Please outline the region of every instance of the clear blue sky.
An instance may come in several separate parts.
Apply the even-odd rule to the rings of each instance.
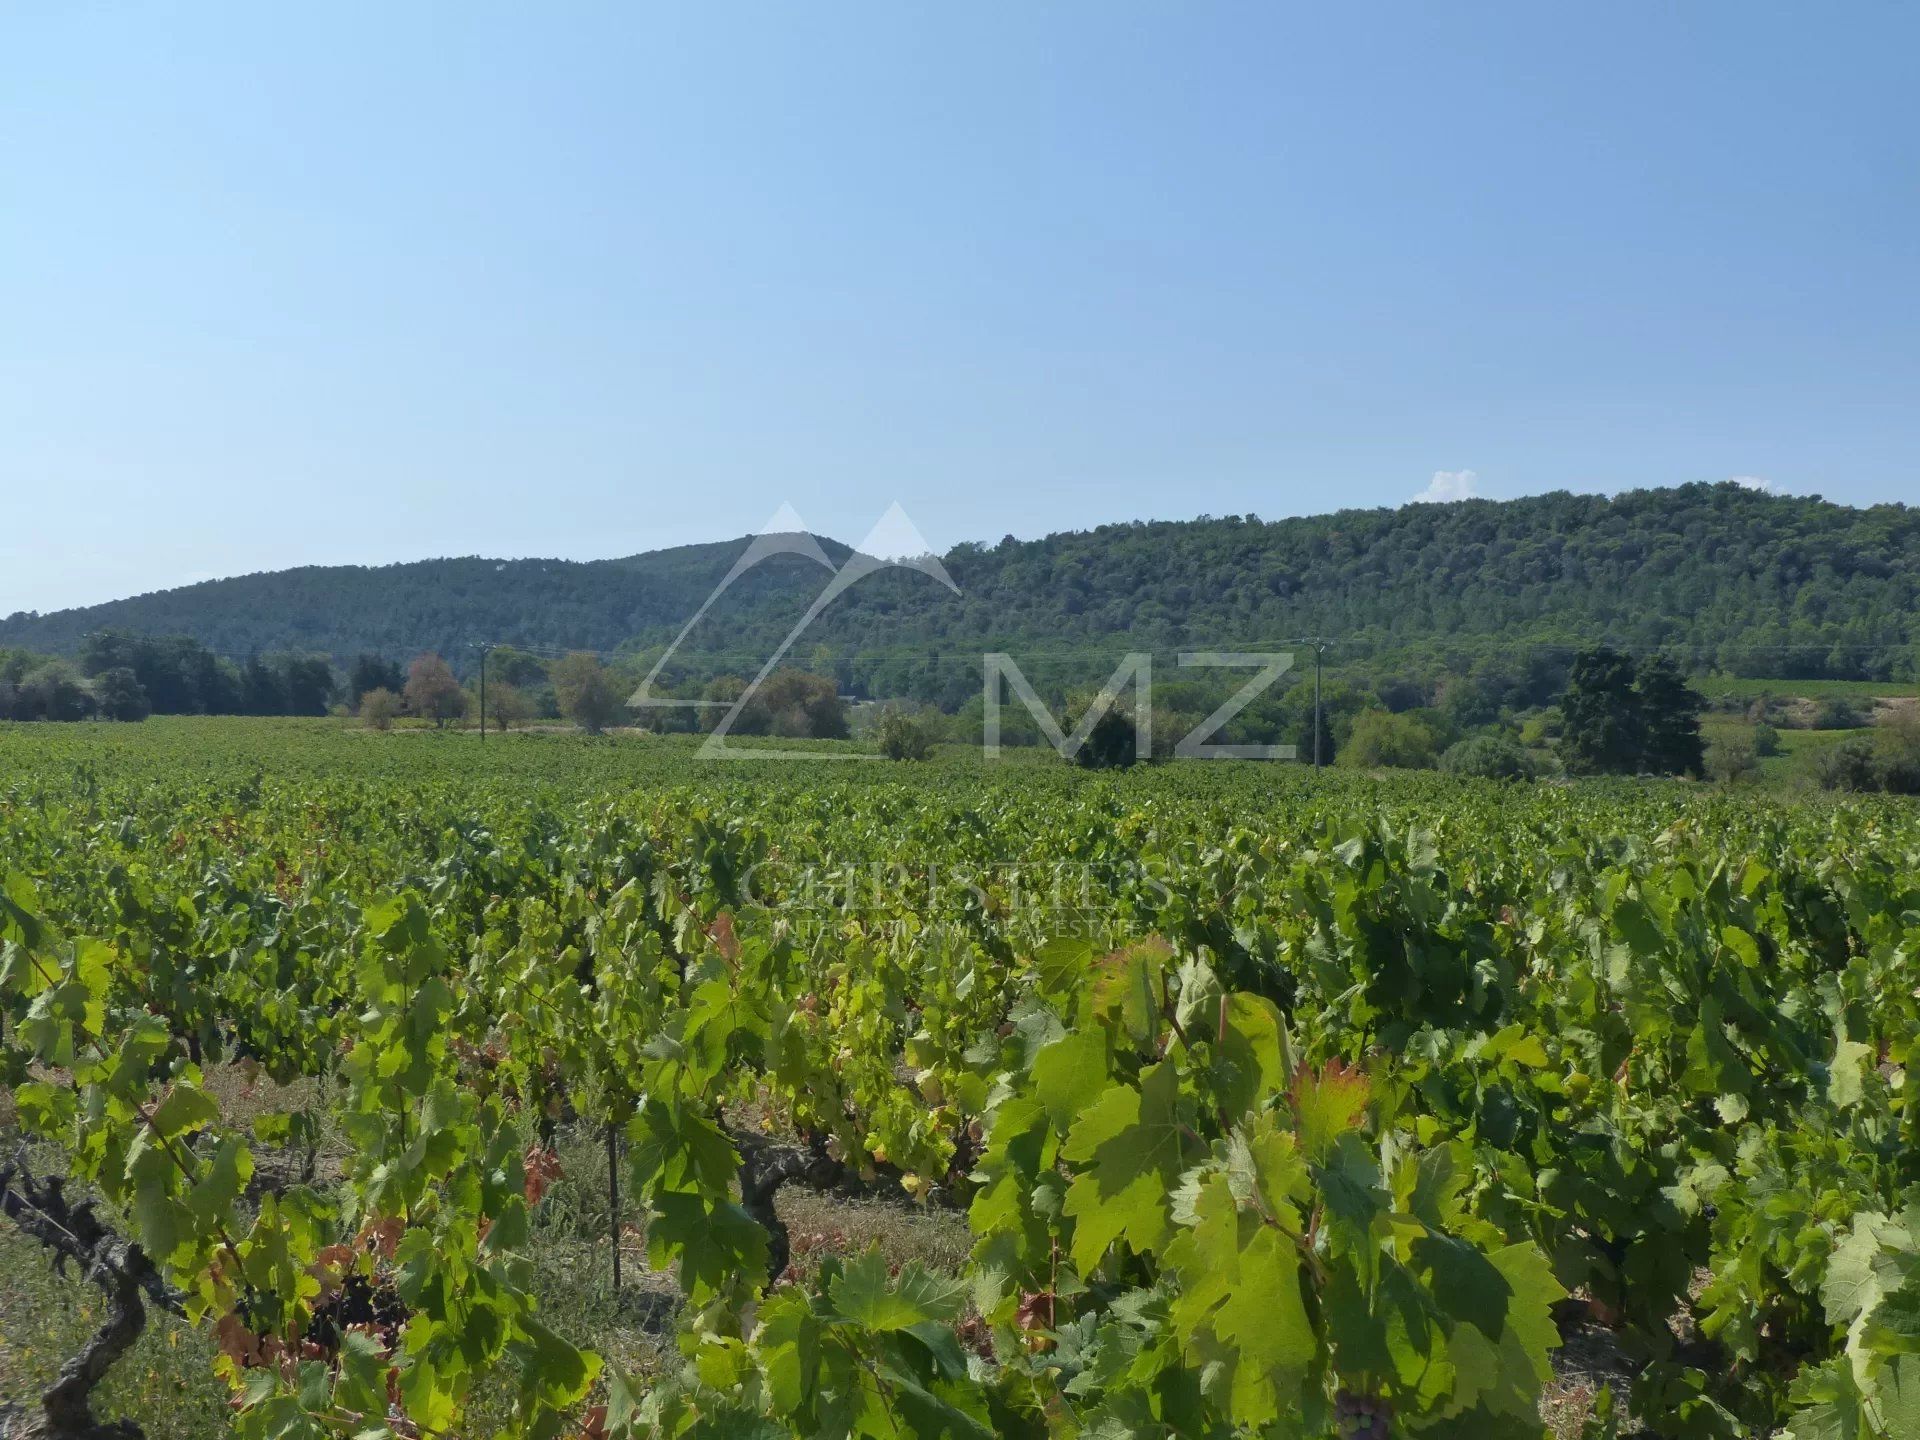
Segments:
[[[1023,4],[509,5],[117,5],[19,0],[0,11],[0,610],[45,610],[245,570],[461,553],[595,557],[749,532],[786,500],[816,529],[854,540],[896,499],[936,545],[1140,518],[1402,503],[1431,484],[1496,496],[1744,477],[1853,502],[1920,498],[1920,10],[1904,5]]]

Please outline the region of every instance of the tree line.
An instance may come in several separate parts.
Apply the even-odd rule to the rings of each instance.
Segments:
[[[1570,775],[1706,775],[1709,755],[1699,720],[1706,704],[1670,654],[1636,658],[1602,645],[1565,656],[1544,650],[1517,661],[1489,656],[1456,673],[1338,674],[1318,687],[1299,682],[1264,693],[1212,738],[1230,744],[1291,745],[1296,756],[1362,768],[1430,768],[1500,779],[1527,779],[1551,768]],[[192,639],[100,632],[86,636],[78,661],[0,650],[0,721],[139,721],[151,714],[358,715],[369,728],[386,729],[403,717],[440,726],[479,719],[483,699],[477,665],[464,679],[441,654],[425,651],[406,663],[368,652],[338,671],[322,655],[262,655],[238,662],[218,657]],[[951,713],[899,697],[857,721],[836,683],[831,653],[776,670],[757,686],[739,674],[671,673],[652,688],[659,698],[701,704],[632,708],[627,703],[644,674],[641,655],[604,659],[586,651],[548,658],[501,646],[486,659],[485,721],[496,730],[539,721],[566,722],[592,735],[628,723],[660,733],[711,731],[729,713],[732,735],[840,740],[858,732],[893,759],[921,759],[939,742],[979,745],[984,737],[984,697],[977,691]],[[1109,766],[1163,758],[1212,713],[1233,682],[1185,678],[1158,683],[1152,692],[1153,750],[1145,754],[1123,708],[1102,717],[1075,759],[1083,765]],[[1843,742],[1821,757],[1814,777],[1827,788],[1920,793],[1920,714]],[[1041,677],[1035,689],[1068,729],[1094,704],[1096,687]],[[1001,743],[1039,746],[1045,737],[1023,707],[1010,702],[1001,711]],[[1866,727],[1866,718],[1830,700],[1819,728]],[[1721,753],[1714,767],[1717,778],[1738,779],[1755,768]],[[1771,725],[1758,724],[1748,745],[1775,735]]]

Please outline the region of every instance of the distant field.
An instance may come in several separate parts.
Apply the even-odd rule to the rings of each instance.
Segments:
[[[1778,728],[1779,754],[1760,758],[1760,777],[1766,782],[1784,782],[1809,772],[1809,756],[1859,732],[1852,730],[1814,730]],[[1750,735],[1755,727],[1744,719],[1709,715],[1703,722],[1702,733],[1709,744],[1718,739]]]
[[[1908,683],[1838,680],[1798,680],[1774,678],[1709,677],[1695,679],[1694,686],[1709,698],[1728,696],[1750,699],[1766,695],[1785,697],[1865,699],[1883,697],[1914,697],[1920,694],[1920,686]]]

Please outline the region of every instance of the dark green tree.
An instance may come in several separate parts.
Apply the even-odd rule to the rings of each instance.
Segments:
[[[375,689],[384,689],[397,694],[405,687],[405,674],[397,661],[377,654],[362,652],[355,659],[349,670],[347,680],[347,697],[349,706],[357,711],[364,695]]]
[[[149,698],[131,667],[120,666],[104,670],[93,676],[90,683],[99,713],[108,720],[131,722],[143,721],[150,715],[152,707]]]
[[[1656,774],[1704,776],[1705,770],[1700,716],[1706,700],[1688,685],[1678,666],[1663,654],[1645,658],[1639,667],[1636,686],[1640,700],[1643,741],[1642,768]]]
[[[242,713],[255,716],[281,715],[287,712],[287,697],[282,674],[263,657],[256,656],[249,659],[241,674],[240,684]]]
[[[25,675],[19,684],[15,704],[16,718],[67,722],[85,719],[95,711],[95,700],[86,683],[70,664],[60,660],[51,660]]]
[[[1580,654],[1574,661],[1560,706],[1562,714],[1561,758],[1569,774],[1631,774],[1639,771],[1645,748],[1645,728],[1633,659],[1606,646]]]
[[[285,655],[277,657],[275,663],[280,676],[286,714],[317,716],[328,713],[335,686],[335,679],[331,666],[324,657],[307,655]]]
[[[1131,765],[1139,758],[1136,726],[1130,716],[1118,709],[1109,709],[1094,723],[1085,741],[1074,755],[1074,762],[1083,768],[1096,769],[1123,768]]]
[[[1559,747],[1563,763],[1572,774],[1616,774],[1705,775],[1705,760],[1700,721],[1706,701],[1688,685],[1678,666],[1665,655],[1650,656],[1637,666],[1630,657],[1604,646],[1577,656],[1560,707],[1563,725]]]

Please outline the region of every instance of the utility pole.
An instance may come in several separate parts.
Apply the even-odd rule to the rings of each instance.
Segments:
[[[480,742],[484,744],[487,729],[486,708],[486,664],[492,645],[488,644],[478,644],[474,647],[480,650],[479,697]]]
[[[1314,645],[1315,661],[1315,701],[1313,733],[1313,762],[1316,773],[1320,770],[1322,763],[1322,658],[1328,642],[1320,638],[1315,638],[1310,643]]]

